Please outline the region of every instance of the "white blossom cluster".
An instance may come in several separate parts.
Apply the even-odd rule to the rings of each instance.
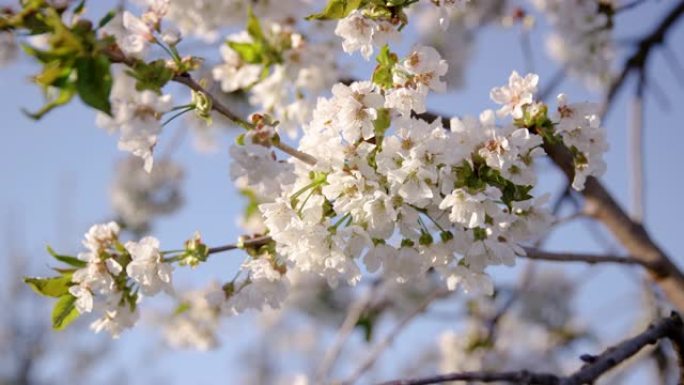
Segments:
[[[183,176],[183,171],[181,166],[169,160],[160,160],[149,174],[142,170],[142,161],[137,158],[130,157],[123,160],[117,165],[115,179],[110,191],[112,206],[120,221],[127,228],[138,230],[148,229],[151,220],[159,215],[172,213],[179,208],[183,201],[180,186]]]
[[[541,136],[515,124],[497,125],[495,112],[487,110],[477,118],[452,119],[449,131],[438,121],[430,123],[411,116],[411,111],[422,112],[428,89],[441,90],[444,86],[440,79],[447,67],[433,48],[420,47],[398,63],[394,71],[394,88],[385,90],[370,82],[334,85],[332,98],[319,100],[312,122],[306,126],[298,149],[316,158],[314,165],[293,161],[296,182],[284,187],[280,196],[260,207],[277,251],[293,269],[320,274],[334,287],[340,280],[354,285],[361,277],[360,260],[371,273],[382,268],[384,276],[402,283],[420,278],[431,268],[440,273],[451,290],[460,284],[468,291],[492,292],[492,285],[484,270],[491,265],[514,265],[516,256],[525,253],[519,245],[542,234],[551,219],[541,200],[527,194],[535,184],[534,159],[544,154]],[[516,123],[525,116],[543,114],[544,110],[533,100],[538,80],[536,75],[520,76],[514,72],[508,85],[492,90],[492,98],[502,106],[497,113],[501,117],[512,116]],[[273,160],[272,167],[283,167]]]
[[[351,54],[357,51],[368,61],[376,48],[381,47],[391,41],[397,40],[400,36],[396,26],[385,20],[375,20],[366,16],[360,10],[355,10],[346,17],[339,21],[335,30],[335,34],[343,39],[342,46],[344,52]]]
[[[381,276],[389,288],[388,302],[401,302],[404,294],[394,287],[408,282],[417,290],[430,271],[451,290],[492,294],[495,287],[486,270],[493,265],[513,266],[525,245],[543,235],[553,222],[544,196],[537,196],[536,159],[545,155],[544,145],[563,144],[573,156],[575,171],[573,187],[581,191],[588,177],[604,173],[605,135],[595,103],[569,103],[562,93],[554,110],[536,99],[538,75],[512,73],[506,85],[492,89],[489,97],[500,107],[483,111],[477,116],[455,117],[448,121],[422,118],[430,92],[447,90],[445,79],[461,79],[461,67],[450,74],[446,59],[432,46],[416,45],[403,58],[390,51],[388,43],[398,39],[404,12],[391,19],[372,15],[362,7],[340,15],[334,34],[342,38],[342,49],[349,54],[359,51],[366,60],[379,51],[372,80],[340,83],[333,47],[298,32],[288,15],[303,12],[305,0],[253,2],[245,0],[197,1],[144,0],[145,11],[138,17],[125,10],[119,20],[98,32],[114,37],[126,60],[134,62],[127,71],[116,67],[110,97],[111,115],[99,112],[96,124],[120,135],[119,148],[136,156],[122,164],[112,194],[114,208],[126,229],[144,229],[153,215],[174,210],[179,204],[178,184],[183,172],[176,166],[162,159],[152,172],[154,150],[167,112],[194,110],[204,123],[212,124],[211,114],[221,99],[210,96],[203,82],[186,78],[193,91],[191,104],[175,107],[161,88],[174,74],[179,81],[200,64],[196,58],[180,56],[176,47],[182,33],[213,40],[223,27],[247,19],[246,30],[228,35],[221,49],[222,62],[212,68],[211,77],[226,94],[248,93],[248,102],[258,111],[246,120],[223,114],[247,130],[230,149],[230,176],[250,199],[247,218],[253,231],[236,246],[249,254],[235,278],[223,285],[175,297],[181,306],[168,318],[164,333],[173,347],[214,348],[220,316],[281,307],[293,287],[314,277],[329,289],[358,283],[364,274]],[[175,296],[172,284],[173,263],[194,266],[206,260],[211,253],[198,234],[186,244],[186,250],[163,252],[154,236],[122,243],[117,223],[94,225],[85,236],[85,250],[71,266],[69,291],[80,314],[95,312],[99,317],[90,327],[96,331],[106,330],[115,337],[137,322],[140,299],[164,292]],[[588,5],[569,10],[562,2],[537,1],[574,52],[564,52],[561,59],[573,70],[600,78],[607,69],[609,41],[597,10]],[[428,22],[448,28],[448,21],[456,21],[441,38],[442,50],[458,56],[469,50],[472,31],[500,12],[500,1],[431,0]],[[172,58],[148,63],[144,60],[152,45],[158,45]],[[170,71],[166,79],[145,83],[147,74],[157,68]],[[302,131],[296,149],[280,141],[283,132],[294,138]],[[293,156],[287,160],[276,157],[276,147]],[[605,55],[585,60],[598,46]],[[162,24],[163,19],[176,23],[180,31]],[[5,43],[0,33],[0,63]],[[558,18],[567,11],[569,20]]]
[[[172,346],[180,348],[191,348],[201,350],[206,350],[216,347],[219,343],[217,334],[222,316],[228,317],[241,314],[251,310],[261,311],[269,309],[278,309],[287,298],[290,286],[290,277],[284,265],[266,248],[252,253],[242,265],[237,276],[222,287],[214,283],[205,289],[190,292],[178,297],[179,305],[175,312],[163,319],[165,340]],[[197,233],[192,241],[201,242]]]
[[[147,0],[148,7],[141,17],[137,17],[128,11],[124,11],[122,17],[123,29],[122,33],[117,36],[117,43],[124,53],[130,56],[143,56],[146,52],[150,44],[156,41],[155,33],[160,31],[160,25],[170,6],[170,0]],[[175,44],[180,37],[177,32],[168,29],[162,36],[162,40]]]
[[[114,221],[106,224],[94,225],[86,234],[83,244],[87,250],[79,254],[78,258],[86,263],[85,267],[75,270],[71,278],[74,285],[69,288],[69,293],[75,297],[75,306],[80,314],[96,312],[101,316],[91,324],[91,329],[97,332],[104,330],[108,332],[115,338],[124,330],[133,326],[139,318],[139,314],[136,310],[137,304],[143,296],[152,296],[162,291],[172,292],[171,280],[172,266],[164,262],[160,253],[158,240],[152,237],[146,237],[137,242],[129,241],[122,245],[119,240],[119,227]]]
[[[610,25],[606,14],[599,12],[600,0],[577,0],[573,1],[557,0],[531,0],[535,7],[546,15],[547,20],[554,30],[547,38],[547,49],[552,57],[566,67],[569,72],[583,79],[591,86],[599,86],[610,80],[611,64],[615,56],[615,49]]]
[[[273,49],[277,51],[278,59],[276,63],[249,62],[227,43],[255,43],[254,39],[245,31],[229,35],[220,49],[223,62],[212,69],[213,78],[221,84],[222,91],[230,93],[241,90],[250,91],[249,102],[259,111],[270,114],[280,121],[279,129],[292,137],[296,136],[299,126],[310,120],[312,111],[317,95],[329,89],[336,80],[337,71],[333,52],[328,45],[309,41],[301,34],[295,31],[291,25],[268,22],[263,26],[265,38]]]
[[[572,185],[577,190],[583,190],[587,176],[602,176],[606,169],[606,164],[602,156],[608,149],[604,129],[601,125],[600,114],[600,106],[596,103],[568,103],[566,94],[559,94],[557,112],[551,117],[566,147],[570,149],[574,156],[575,174]]]
[[[238,25],[244,23],[244,16],[250,6],[254,7],[254,12],[262,19],[277,21],[284,21],[298,18],[310,11],[311,0],[271,0],[254,2],[249,0],[174,0],[169,5],[167,19],[175,24],[184,35],[197,37],[205,41],[215,41],[223,28]]]
[[[111,133],[118,132],[120,137],[118,146],[120,150],[127,151],[144,160],[144,168],[147,172],[151,171],[153,164],[153,151],[162,128],[161,116],[172,109],[172,100],[171,95],[167,94],[160,95],[151,90],[135,91],[136,80],[123,72],[117,72],[114,77],[114,81],[110,97],[110,101],[112,105],[112,116],[99,112],[96,119],[97,125],[106,129]]]

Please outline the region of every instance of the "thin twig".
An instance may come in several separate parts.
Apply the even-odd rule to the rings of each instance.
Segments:
[[[209,255],[232,250],[238,249],[242,249],[246,247],[257,247],[262,246],[268,244],[272,239],[268,236],[261,236],[245,240],[236,244],[230,244],[211,248],[207,251]]]
[[[634,0],[632,1],[616,7],[614,11],[615,14],[630,10],[631,9],[637,7],[647,1],[645,0]]]
[[[631,172],[630,185],[631,211],[631,217],[633,221],[643,223],[644,219],[644,187],[643,168],[644,164],[643,151],[643,133],[644,117],[643,113],[644,105],[644,98],[645,76],[642,74],[639,78],[638,85],[632,100],[631,111],[631,116],[629,128],[629,139],[631,151],[629,159]]]
[[[312,165],[316,164],[316,159],[312,156],[296,149],[290,146],[285,143],[279,141],[274,143],[273,142],[273,146],[290,155],[297,159],[302,161],[307,164]]]
[[[526,254],[520,257],[536,260],[541,260],[555,262],[581,262],[590,264],[611,263],[629,265],[639,265],[644,267],[659,274],[668,274],[662,270],[662,266],[656,263],[646,261],[632,257],[626,256],[598,255],[594,254],[572,253],[563,252],[559,253],[543,251],[536,249],[526,248]]]
[[[248,130],[253,129],[253,125],[249,122],[243,119],[234,113],[211,93],[203,87],[196,81],[192,77],[189,73],[184,73],[173,76],[172,81],[182,84],[195,91],[204,94],[211,101],[212,109],[227,118],[235,124]],[[293,148],[285,143],[279,142],[273,144],[276,148],[310,165],[314,165],[316,162],[315,158],[310,155]],[[103,51],[113,63],[121,63],[132,67],[136,64],[136,60],[128,57],[116,47],[111,47]]]
[[[324,383],[338,358],[345,344],[364,312],[368,307],[373,298],[374,294],[378,292],[378,285],[382,285],[382,283],[374,286],[368,291],[359,297],[348,306],[345,319],[339,329],[331,348],[326,352],[316,374],[316,383]]]
[[[345,380],[340,383],[343,385],[349,385],[354,383],[369,370],[370,370],[386,348],[388,348],[399,334],[418,316],[427,310],[430,304],[436,299],[444,296],[452,292],[445,289],[437,289],[429,296],[417,307],[411,312],[407,314],[401,319],[384,339],[373,348],[367,357],[357,369]]]
[[[673,7],[651,32],[637,42],[637,50],[626,60],[620,73],[611,84],[605,99],[601,115],[605,117],[613,105],[616,95],[624,85],[632,72],[645,72],[648,60],[654,49],[664,43],[667,34],[672,28],[684,13],[684,0],[680,0],[677,5]]]
[[[212,103],[212,109],[223,115],[234,123],[248,130],[253,128],[252,124],[239,117],[231,111],[228,107],[223,104],[208,91],[199,84],[187,73],[175,76],[174,76],[173,80],[187,86],[195,91],[202,93],[211,99]],[[296,149],[280,141],[273,143],[273,146],[301,161],[312,166],[316,163],[316,159],[312,156]]]

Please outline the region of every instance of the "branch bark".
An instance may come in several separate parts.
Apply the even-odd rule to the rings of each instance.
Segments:
[[[630,217],[601,183],[595,177],[589,177],[584,190],[580,193],[584,196],[587,213],[603,224],[621,244],[634,259],[656,267],[649,270],[651,278],[660,286],[672,304],[680,311],[684,311],[684,275],[673,261],[652,239],[643,225],[634,221]],[[551,159],[571,181],[574,176],[574,170],[572,157],[569,151],[561,145],[553,145],[545,143],[544,148]]]
[[[389,381],[378,385],[426,385],[443,383],[453,381],[472,381],[485,383],[496,382],[506,382],[516,384],[555,385],[559,385],[559,379],[556,375],[540,373],[532,373],[525,371],[517,371],[515,372],[500,372],[496,373],[478,372],[470,372],[454,373],[416,379],[400,380]]]
[[[467,372],[446,374],[422,378],[403,380],[397,380],[385,382],[379,385],[426,385],[443,383],[451,381],[472,381],[485,383],[492,382],[507,382],[517,384],[540,385],[576,385],[591,384],[610,370],[624,362],[645,347],[656,343],[662,339],[670,339],[681,354],[684,341],[683,324],[679,315],[673,311],[671,316],[660,320],[650,326],[640,334],[606,350],[598,356],[581,356],[588,363],[574,373],[568,376],[562,376],[546,373],[535,373],[527,371],[495,372]]]
[[[208,255],[214,254],[227,251],[238,249],[242,249],[252,247],[257,247],[265,245],[272,241],[269,236],[262,236],[245,240],[237,243],[214,247],[208,249]]]
[[[184,73],[173,76],[172,81],[182,84],[195,91],[200,92],[205,95],[211,100],[213,110],[227,118],[235,124],[249,130],[254,127],[251,123],[243,119],[231,111],[232,110],[222,103],[212,94],[203,87],[188,73]],[[312,165],[316,164],[316,159],[310,155],[300,151],[284,143],[278,142],[274,142],[273,146],[293,157],[307,164]],[[132,67],[135,65],[135,59],[129,58],[117,47],[112,47],[104,51],[112,63],[120,63]]]
[[[637,50],[626,60],[620,73],[615,79],[610,86],[604,103],[602,116],[605,116],[612,106],[615,98],[620,89],[623,87],[627,79],[632,72],[645,72],[648,60],[654,48],[663,44],[667,34],[680,19],[684,12],[684,0],[680,0],[678,4],[673,7],[648,35],[638,41],[637,46]]]
[[[648,262],[634,257],[628,256],[601,255],[581,253],[551,252],[530,248],[525,248],[526,255],[520,257],[535,260],[540,260],[554,262],[581,262],[590,264],[609,263],[629,265],[640,265],[651,271],[653,271],[660,275],[664,275],[668,273],[664,271],[659,271],[661,264]]]

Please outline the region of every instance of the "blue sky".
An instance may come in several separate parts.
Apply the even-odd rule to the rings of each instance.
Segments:
[[[20,112],[21,108],[35,109],[43,103],[39,91],[26,81],[38,68],[24,58],[0,71],[0,114],[5,135],[0,153],[0,216],[4,224],[13,227],[25,251],[33,257],[31,274],[47,274],[48,260],[43,248],[48,244],[63,252],[77,252],[83,234],[91,224],[107,220],[111,215],[108,193],[116,161],[126,155],[116,149],[117,138],[94,125],[94,112],[85,108],[77,101],[50,114],[40,122],[31,121]],[[650,74],[669,101],[669,108],[660,107],[651,93],[647,93],[645,137],[646,171],[646,225],[653,237],[680,265],[684,265],[681,219],[684,215],[680,195],[684,187],[680,144],[684,141],[684,109],[680,108],[684,87],[666,64],[662,54],[656,54],[650,65]],[[222,138],[217,153],[202,154],[195,151],[190,140],[185,140],[174,156],[186,169],[185,193],[186,204],[178,213],[158,220],[152,232],[170,249],[176,248],[197,229],[210,246],[230,242],[240,234],[235,222],[242,203],[229,179],[227,147],[232,134]],[[146,326],[126,334],[116,343],[118,363],[98,374],[104,377],[121,366],[133,371],[145,368],[171,383],[214,383],[217,377],[236,378],[245,368],[237,353],[238,348],[254,342],[253,333],[247,331],[249,317],[228,322],[223,338],[227,346],[213,353],[203,354],[188,352],[163,353],[157,333]],[[480,34],[468,74],[466,89],[434,98],[431,109],[458,115],[479,113],[482,109],[494,107],[488,97],[490,88],[504,83],[512,70],[523,72],[525,68],[517,34],[489,28]],[[605,334],[607,341],[633,331],[635,308],[639,293],[635,275],[619,267],[591,268],[593,275],[582,288],[577,304],[589,323],[596,324]],[[607,155],[608,171],[602,180],[624,206],[628,201],[628,92],[622,92],[606,123],[611,149]],[[212,279],[231,278],[241,258],[228,253],[193,271],[180,271],[176,280],[181,287],[197,286]],[[583,223],[567,224],[554,232],[546,247],[556,250],[601,251]],[[634,10],[618,19],[617,35],[622,38],[637,36],[650,29],[667,7],[667,1]],[[557,67],[547,59],[541,40],[533,38],[534,63],[543,83],[551,78]],[[601,100],[601,95],[587,91],[576,81],[569,79],[558,87],[573,99]],[[539,167],[545,175],[540,190],[558,193],[562,179],[550,165],[543,164]],[[684,22],[668,36],[670,48],[684,63]],[[398,342],[396,352],[402,356],[403,346],[418,338],[431,325],[416,323]],[[494,279],[509,280],[515,278],[516,269],[494,269]],[[566,266],[569,276],[585,276],[589,270],[585,266]],[[171,125],[163,135],[161,149],[177,126]],[[0,242],[8,244],[8,233],[0,231]],[[104,6],[99,5],[92,10],[98,14]],[[53,369],[48,367],[43,370],[47,376]],[[78,324],[85,334],[86,323]],[[147,376],[133,382],[146,382]],[[108,339],[101,334],[93,339]]]

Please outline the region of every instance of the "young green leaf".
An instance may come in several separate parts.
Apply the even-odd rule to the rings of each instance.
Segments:
[[[79,15],[85,10],[85,6],[86,0],[81,0],[79,4],[76,7],[73,12],[75,15]]]
[[[50,246],[47,246],[48,253],[56,259],[71,266],[78,268],[84,268],[87,264],[86,262],[75,257],[71,256],[57,254]]]
[[[22,112],[32,119],[37,120],[41,119],[43,116],[55,108],[68,103],[73,97],[76,93],[76,90],[71,86],[67,86],[60,89],[58,94],[56,98],[50,100],[42,107],[34,113],[28,111],[22,108]]]
[[[248,34],[253,38],[255,42],[261,43],[265,41],[265,37],[264,35],[258,19],[254,14],[252,9],[250,6],[248,10],[247,30]]]
[[[67,295],[60,296],[53,309],[52,314],[52,326],[54,330],[62,330],[79,317],[80,314],[75,306],[76,299],[77,298],[70,294],[65,294]]]
[[[71,277],[67,275],[68,276],[62,276],[45,278],[27,277],[23,278],[25,283],[38,294],[51,297],[59,297],[68,294],[68,289],[71,283]]]
[[[325,8],[322,12],[310,15],[306,17],[306,20],[328,20],[341,19],[346,17],[353,11],[357,9],[361,6],[362,0],[329,0],[329,1]]]
[[[79,95],[83,102],[88,105],[111,116],[111,105],[109,99],[110,92],[112,87],[112,78],[110,70],[110,63],[107,57],[102,55],[91,57],[80,57],[76,59],[75,66],[77,73],[76,87]]]
[[[126,72],[137,80],[136,85],[136,91],[151,90],[161,94],[161,88],[172,79],[174,74],[172,70],[167,67],[165,60],[157,60],[147,63],[141,61],[136,63],[134,67]]]
[[[252,64],[258,64],[262,63],[263,59],[262,50],[263,52],[263,46],[257,43],[241,42],[234,42],[231,41],[227,42],[228,46],[236,52],[245,63]]]
[[[97,27],[98,29],[103,27],[109,23],[117,14],[117,10],[110,10],[98,23]]]
[[[380,51],[376,59],[378,63],[372,75],[372,82],[378,85],[384,89],[392,88],[393,84],[393,70],[398,60],[397,55],[391,52],[388,45],[384,45]]]

